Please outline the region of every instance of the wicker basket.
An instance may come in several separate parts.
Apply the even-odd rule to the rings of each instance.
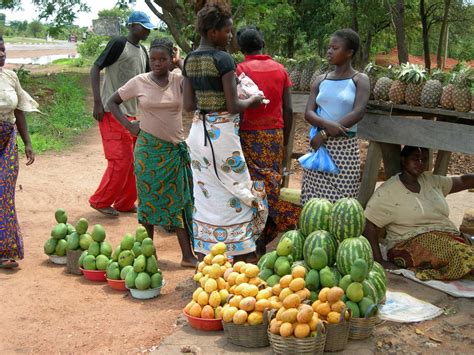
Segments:
[[[364,339],[370,337],[376,324],[378,319],[377,315],[378,309],[378,305],[372,305],[367,312],[366,316],[363,318],[351,318],[350,322],[349,333],[349,339],[359,340]]]
[[[293,336],[289,337],[284,337],[271,333],[270,330],[267,331],[270,344],[274,353],[277,354],[323,354],[325,346],[326,336],[326,332],[324,326],[318,325],[318,331],[316,337],[301,338],[297,338]]]
[[[265,320],[263,324],[257,325],[237,325],[233,323],[227,323],[223,322],[223,328],[229,342],[235,345],[250,348],[257,348],[269,346],[269,341],[267,333],[268,324]]]
[[[345,308],[341,313],[340,324],[334,324],[326,323],[326,340],[325,344],[324,351],[331,352],[336,351],[340,351],[344,350],[347,344],[348,339],[349,335],[349,321],[346,321],[344,316],[346,312]],[[349,314],[351,313],[349,309]]]
[[[79,275],[83,275],[80,269],[78,261],[83,252],[82,250],[67,250],[67,259],[66,268],[68,273]]]

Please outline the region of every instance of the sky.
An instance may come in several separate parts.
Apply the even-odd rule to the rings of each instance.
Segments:
[[[96,19],[99,10],[113,8],[116,4],[118,0],[85,0],[84,2],[91,8],[91,12],[87,13],[79,13],[74,23],[76,25],[83,27],[92,25],[92,19]],[[26,21],[30,22],[38,18],[38,14],[30,0],[22,0],[22,10],[14,11],[4,10],[0,11],[5,14],[7,21]],[[136,0],[135,6],[134,4],[132,9],[143,11],[149,15],[152,23],[158,24],[158,19],[151,11],[146,4],[144,0]]]

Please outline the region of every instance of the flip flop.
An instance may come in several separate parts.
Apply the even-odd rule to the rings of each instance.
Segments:
[[[5,258],[4,259],[0,259],[0,270],[1,268],[6,269],[12,269],[18,267],[18,263],[13,259],[9,259]]]
[[[111,207],[101,208],[97,208],[91,205],[90,206],[90,207],[103,214],[112,217],[117,217],[119,216],[119,212]]]

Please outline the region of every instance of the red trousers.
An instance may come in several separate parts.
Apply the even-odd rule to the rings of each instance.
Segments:
[[[134,207],[137,197],[136,182],[134,174],[134,160],[133,151],[136,138],[131,135],[113,116],[110,112],[105,112],[103,119],[99,123],[100,133],[101,133],[104,152],[108,164],[99,186],[94,194],[90,197],[89,201],[90,205],[96,208],[105,208],[110,206],[119,211],[129,211]],[[127,117],[131,120],[135,120],[135,117]]]

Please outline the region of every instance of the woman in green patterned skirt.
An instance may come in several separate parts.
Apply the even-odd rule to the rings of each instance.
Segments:
[[[172,62],[179,62],[179,53],[173,54],[173,44],[169,41],[160,39],[153,42],[150,48],[150,66],[152,71],[134,77],[112,95],[108,103],[110,109],[115,118],[137,138],[135,150],[135,169],[138,197],[138,220],[147,230],[149,236],[153,238],[154,224],[175,228],[182,253],[181,265],[185,267],[194,267],[197,261],[193,253],[191,244],[193,203],[192,186],[192,175],[188,150],[185,142],[182,121],[182,75],[169,71]],[[118,105],[132,98],[137,98],[141,117],[140,121],[128,121]]]

